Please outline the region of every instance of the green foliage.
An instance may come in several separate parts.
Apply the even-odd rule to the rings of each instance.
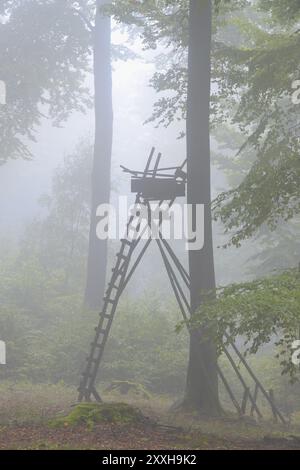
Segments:
[[[35,141],[35,131],[45,114],[51,119],[54,125],[59,126],[65,121],[74,110],[84,111],[91,103],[87,88],[84,83],[86,73],[90,67],[91,45],[91,34],[87,29],[85,22],[77,13],[73,6],[79,2],[54,0],[50,1],[31,0],[24,2],[3,1],[1,7],[5,14],[0,23],[1,79],[5,81],[7,86],[7,104],[0,109],[0,127],[1,149],[0,164],[11,158],[31,158],[31,153],[26,143],[27,140]]]
[[[91,64],[93,49],[93,23],[95,12],[95,0],[33,0],[19,1],[3,0],[0,7],[0,46],[1,64],[0,79],[5,81],[7,89],[7,104],[0,107],[0,136],[1,144],[0,165],[12,158],[23,158],[28,159],[32,157],[28,142],[36,142],[36,130],[45,117],[50,118],[54,126],[60,127],[75,111],[83,113],[93,105],[85,77],[92,71]],[[125,60],[136,57],[123,45],[112,45],[112,55],[114,60]]]
[[[278,225],[275,231],[271,231],[268,227],[264,226],[259,230],[259,246],[256,251],[255,255],[250,258],[247,270],[255,278],[258,268],[261,276],[269,275],[275,271],[280,271],[288,269],[291,266],[295,265],[295,261],[299,260],[300,246],[299,234],[300,232],[300,222],[299,217],[292,220],[288,223],[282,223]]]
[[[242,182],[232,190],[223,193],[216,199],[214,207],[215,217],[223,222],[226,230],[231,236],[231,243],[239,247],[242,240],[252,237],[263,224],[267,223],[272,230],[282,221],[288,221],[299,214],[300,163],[299,159],[300,143],[297,133],[298,108],[292,101],[292,81],[299,78],[299,34],[294,34],[294,28],[298,22],[296,12],[288,29],[281,28],[277,21],[271,21],[270,16],[263,16],[259,24],[256,18],[242,19],[235,22],[243,38],[241,45],[227,44],[218,44],[214,57],[216,67],[215,72],[220,94],[227,105],[224,113],[224,103],[221,99],[214,105],[218,116],[217,122],[228,121],[228,109],[231,109],[231,122],[243,132],[246,138],[236,155],[243,155],[250,147],[255,153],[255,160]],[[285,2],[287,7],[294,2]]]
[[[44,300],[39,309],[30,308],[36,304],[34,288],[31,292],[31,303],[22,308],[17,297],[3,299],[0,308],[0,324],[1,338],[7,342],[8,365],[0,370],[1,380],[27,380],[36,383],[57,383],[62,380],[67,384],[78,385],[80,373],[85,362],[86,356],[94,328],[98,320],[98,313],[83,310],[81,294],[65,295],[50,290],[44,285]],[[178,337],[175,333],[175,326],[180,317],[174,312],[174,306],[163,303],[152,295],[152,301],[144,296],[134,300],[124,298],[120,305],[111,337],[110,337],[101,370],[101,383],[116,380],[135,382],[149,387],[150,391],[176,393],[180,393],[184,385],[188,343],[186,335],[182,334]],[[12,289],[14,279],[10,282]]]
[[[244,341],[245,354],[256,354],[258,350],[270,342],[274,342],[277,350],[276,357],[280,362],[282,374],[289,374],[292,381],[299,378],[299,368],[292,363],[292,342],[298,338],[300,321],[300,277],[298,271],[291,270],[278,275],[246,283],[236,284],[217,290],[217,299],[208,301],[202,306],[194,321],[197,326],[211,324],[210,333],[214,337],[221,353],[223,343],[228,343],[227,338],[234,341],[240,338]]]
[[[155,392],[180,393],[180,390],[184,387],[188,345],[188,338],[185,332],[178,336],[175,332],[175,327],[180,317],[175,303],[163,302],[157,294],[151,292],[135,300],[125,299],[120,305],[110,340],[107,347],[105,358],[102,368],[102,379],[109,381],[111,377],[121,380],[127,380],[146,385],[150,391]]]
[[[300,166],[299,162],[300,142],[292,129],[298,117],[298,107],[292,104],[292,81],[299,78],[299,34],[296,30],[299,18],[299,2],[295,0],[278,1],[260,0],[254,2],[240,1],[216,2],[212,55],[212,81],[214,85],[212,90],[211,111],[212,131],[217,133],[224,124],[234,133],[239,133],[242,138],[236,151],[237,155],[227,158],[227,165],[237,167],[237,163],[242,165],[242,181],[229,192],[224,192],[215,200],[214,211],[215,218],[221,221],[230,237],[230,243],[240,247],[241,241],[253,236],[265,222],[272,229],[282,221],[290,220],[299,213]],[[166,126],[186,118],[188,25],[188,1],[172,3],[158,2],[135,2],[128,0],[123,2],[112,2],[112,11],[117,21],[138,29],[145,47],[155,49],[159,43],[168,46],[168,50],[157,58],[157,70],[151,80],[151,84],[159,95],[151,118],[147,121]],[[179,137],[186,133],[183,127]],[[227,147],[223,153],[229,153]]]
[[[103,423],[124,424],[124,425],[141,423],[145,421],[145,419],[139,410],[125,403],[98,404],[92,403],[82,403],[75,407],[67,417],[60,417],[50,422],[50,426],[57,427],[64,426],[68,426],[72,427],[80,425],[85,425],[91,430],[96,424]]]
[[[212,123],[225,147],[239,154],[231,160],[231,176],[235,189],[218,197],[215,215],[221,219],[228,231],[236,230],[231,241],[238,246],[242,240],[253,235],[263,223],[268,222],[272,229],[281,219],[289,220],[299,212],[299,141],[292,136],[289,126],[299,111],[290,104],[290,84],[299,71],[299,34],[294,31],[298,21],[297,2],[260,1],[260,7],[271,8],[271,15],[261,13],[254,3],[241,13],[236,10],[236,6],[245,6],[248,2],[219,3],[218,13],[215,17],[212,59],[212,73],[216,91],[212,99]],[[56,173],[52,194],[43,198],[46,215],[29,226],[17,251],[1,254],[0,313],[0,330],[8,346],[9,367],[1,370],[1,378],[22,379],[57,383],[62,379],[71,384],[77,383],[97,317],[83,310],[81,304],[88,232],[89,204],[88,177],[91,149],[84,145],[65,162],[65,166]],[[16,156],[30,157],[22,138],[33,138],[35,129],[42,117],[41,107],[57,125],[64,121],[73,109],[83,110],[90,102],[82,81],[87,71],[91,49],[91,36],[84,18],[72,10],[75,3],[54,1],[3,2],[0,8],[8,16],[0,25],[1,49],[3,53],[3,77],[8,83],[8,105],[1,109],[0,137],[3,144],[2,160]],[[173,333],[178,318],[175,307],[152,293],[134,300],[126,299],[122,302],[107,349],[101,376],[108,382],[115,379],[146,384],[153,391],[179,393],[183,386],[187,355],[187,335],[176,337]],[[226,330],[234,338],[245,337],[247,353],[254,353],[267,342],[275,340],[280,353],[281,369],[294,379],[297,372],[290,362],[290,346],[299,322],[299,281],[294,272],[251,283],[235,285],[218,291],[218,300],[203,307],[199,321],[208,321],[218,325],[216,341],[220,344]],[[168,52],[157,59],[158,70],[151,81],[155,90],[164,94],[155,106],[152,120],[166,126],[178,119],[185,119],[187,83],[188,1],[172,2],[139,2],[125,0],[111,4],[116,21],[125,23],[140,34],[145,48],[155,49],[159,43],[169,47]],[[79,2],[88,20],[92,18],[94,2]],[[227,141],[222,133],[224,120],[228,126]],[[283,251],[290,240],[282,240],[283,244],[275,248]],[[235,184],[236,170],[241,170],[239,181]],[[237,137],[232,147],[233,130]],[[289,238],[297,236],[297,227]],[[288,254],[291,260],[295,255],[295,251]],[[43,22],[33,21],[42,16]]]
[[[8,242],[0,252],[0,326],[1,338],[7,342],[8,366],[0,369],[0,377],[4,379],[56,383],[63,379],[68,384],[78,384],[80,375],[98,317],[97,313],[86,311],[82,305],[85,276],[85,266],[88,243],[89,213],[89,172],[92,152],[89,143],[82,143],[55,173],[51,193],[42,197],[43,214],[27,227],[18,247],[10,249]],[[180,390],[184,383],[184,370],[186,363],[187,337],[183,335],[179,338],[173,333],[179,318],[175,304],[162,301],[162,296],[155,293],[145,296],[140,288],[140,295],[133,301],[126,297],[122,299],[101,372],[101,381],[124,380],[146,385],[152,390],[174,392]],[[110,249],[113,254],[116,250],[112,243]]]
[[[290,22],[295,23],[295,20],[300,17],[300,6],[298,0],[259,0],[259,5],[261,9],[267,11],[271,11],[274,18],[281,23],[285,24]]]
[[[155,103],[152,115],[146,122],[168,127],[171,123],[186,119],[187,79],[188,31],[189,0],[175,1],[154,1],[136,2],[132,0],[113,1],[108,10],[117,22],[126,26],[129,30],[138,33],[145,49],[156,49],[161,45],[166,46],[167,51],[159,54],[156,61],[157,70],[149,82],[159,96]],[[220,25],[218,13],[223,24],[223,15],[247,4],[247,0],[215,0],[214,4],[216,12],[215,19],[215,30]],[[182,131],[179,137],[183,137],[186,132]]]

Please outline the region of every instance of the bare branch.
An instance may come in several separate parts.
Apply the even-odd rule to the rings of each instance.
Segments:
[[[75,8],[72,10],[81,17],[85,23],[91,33],[93,32],[95,28],[94,26],[86,16],[79,10]]]

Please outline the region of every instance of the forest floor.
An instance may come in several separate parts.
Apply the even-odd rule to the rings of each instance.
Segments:
[[[282,427],[271,422],[257,423],[253,420],[239,420],[234,417],[219,419],[204,420],[196,416],[170,412],[170,397],[154,397],[149,400],[116,396],[114,400],[135,404],[147,418],[143,423],[125,424],[99,423],[90,428],[84,425],[53,427],[48,424],[54,417],[67,415],[75,401],[75,391],[64,386],[14,385],[8,387],[0,387],[0,450],[24,449],[51,450],[66,449],[100,449],[111,450],[132,449],[161,450],[184,449],[234,449],[300,449],[300,426]]]

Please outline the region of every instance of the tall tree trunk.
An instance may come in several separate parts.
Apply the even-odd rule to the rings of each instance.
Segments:
[[[205,241],[203,250],[189,252],[189,265],[191,281],[191,300],[192,314],[200,306],[202,298],[202,292],[211,290],[215,288],[215,280],[212,235],[212,225],[210,204],[211,200],[210,167],[210,132],[209,128],[211,63],[210,57],[211,49],[211,33],[212,9],[211,0],[190,0],[189,27],[189,72],[188,95],[187,124],[188,187],[188,204],[205,204]],[[217,362],[215,347],[210,340],[205,340],[201,345],[195,334],[191,334],[190,351],[186,391],[185,404],[194,408],[205,414],[214,415],[219,413]],[[203,335],[204,331],[199,332]]]
[[[95,93],[95,135],[94,158],[92,174],[92,196],[90,229],[86,287],[85,296],[85,302],[88,307],[92,309],[97,309],[101,307],[105,286],[107,262],[107,241],[102,241],[97,238],[96,233],[96,227],[97,223],[96,214],[97,207],[101,204],[110,202],[111,162],[113,125],[112,92],[111,44],[111,20],[109,16],[104,16],[99,9],[110,1],[106,0],[97,0],[97,7],[94,36],[94,71]]]

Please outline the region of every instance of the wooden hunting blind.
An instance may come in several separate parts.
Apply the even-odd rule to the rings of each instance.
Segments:
[[[86,364],[79,387],[79,401],[90,401],[93,396],[98,401],[102,401],[100,396],[96,389],[96,383],[99,369],[120,298],[153,239],[150,235],[146,240],[141,233],[137,235],[136,229],[137,215],[129,218],[125,235],[121,242],[120,251],[116,254],[116,259],[103,301],[103,305],[90,349]],[[144,205],[148,208],[147,223],[151,228],[152,209],[149,201],[159,201],[159,206],[167,202],[169,210],[177,197],[184,197],[186,193],[187,175],[184,169],[186,161],[179,167],[159,168],[161,157],[159,152],[152,169],[150,168],[155,152],[153,147],[149,157],[144,171],[134,171],[122,166],[123,171],[131,175],[131,191],[136,194],[136,204]],[[262,413],[257,403],[258,393],[262,396],[272,412],[274,419],[285,423],[285,419],[275,404],[273,395],[265,389],[232,339],[225,333],[222,348],[223,355],[227,360],[234,373],[241,388],[241,397],[237,397],[219,364],[217,364],[218,377],[238,414],[242,416],[248,413],[262,419]],[[173,291],[188,331],[194,335],[200,343],[203,339],[200,331],[191,328],[190,283],[190,276],[187,270],[176,255],[167,240],[163,238],[159,224],[159,237],[155,239],[159,249]],[[213,398],[218,402],[218,397],[214,395],[214,388],[209,382],[209,375],[199,347],[197,354],[199,369],[208,378],[208,382]]]
[[[174,200],[178,197],[184,197],[186,194],[186,186],[187,174],[183,171],[186,161],[180,167],[158,168],[162,155],[159,153],[156,159],[153,169],[149,169],[154,155],[154,150],[153,148],[144,171],[133,171],[123,166],[121,166],[124,172],[131,174],[131,192],[137,194],[145,200],[150,201]]]
[[[167,200],[171,200],[176,198],[185,196],[185,189],[186,187],[185,182],[173,179],[153,178],[137,178],[133,177],[131,180],[131,193],[139,193],[146,199],[154,201]]]

